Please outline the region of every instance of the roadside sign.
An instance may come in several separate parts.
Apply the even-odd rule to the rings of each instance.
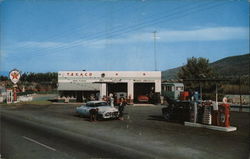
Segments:
[[[14,68],[11,72],[10,70],[9,76],[12,82],[15,84],[18,82],[21,76],[21,74],[19,70],[15,69]]]

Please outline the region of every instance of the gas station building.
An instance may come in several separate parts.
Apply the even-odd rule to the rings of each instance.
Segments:
[[[110,93],[114,94],[120,92],[124,92],[127,94],[127,98],[131,98],[131,101],[136,101],[137,97],[141,95],[148,95],[151,93],[161,93],[161,71],[58,71],[58,92],[61,97],[75,97],[77,102],[82,102],[83,98],[89,98],[89,96],[94,94],[99,99],[110,94]]]

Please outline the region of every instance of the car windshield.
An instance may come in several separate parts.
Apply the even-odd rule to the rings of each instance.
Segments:
[[[95,103],[95,106],[107,106],[108,105],[107,102],[98,102],[100,103]]]
[[[95,107],[95,104],[91,102],[89,103],[87,103],[86,106],[91,107]]]
[[[90,102],[85,105],[89,107],[94,107],[107,106],[108,105],[107,102],[100,102],[96,103]]]

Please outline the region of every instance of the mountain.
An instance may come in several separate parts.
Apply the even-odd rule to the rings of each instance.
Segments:
[[[232,56],[224,58],[215,62],[211,63],[211,65],[215,70],[217,72],[221,75],[226,76],[245,75],[249,75],[250,54],[246,54],[244,55]]]
[[[177,74],[180,70],[182,68],[180,67],[176,67],[178,68],[169,69],[165,71],[162,71],[162,78],[163,80],[178,79]]]
[[[235,56],[232,56],[221,59],[212,63],[210,63],[210,66],[213,67],[218,74],[224,76],[230,76],[245,75],[249,75],[250,69],[250,55],[249,53],[247,54]],[[181,67],[177,67],[177,68],[170,69],[163,71],[162,72],[162,79],[165,80],[173,79],[177,79],[177,74],[179,71]]]

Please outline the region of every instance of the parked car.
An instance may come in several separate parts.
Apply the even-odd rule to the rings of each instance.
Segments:
[[[180,122],[189,121],[190,119],[190,113],[192,105],[193,104],[189,101],[178,101],[167,98],[169,99],[167,99],[168,105],[169,106],[162,108],[162,114],[165,120],[170,121],[176,121]]]
[[[145,95],[142,95],[138,96],[137,100],[139,101],[137,102],[149,102],[149,97]]]
[[[119,117],[119,114],[118,109],[109,105],[108,104],[107,102],[103,101],[89,101],[91,102],[87,102],[86,105],[82,105],[82,106],[76,108],[76,113],[80,115],[85,117],[89,117],[90,115],[89,110],[94,108],[98,108],[98,118],[101,119],[115,119]]]

